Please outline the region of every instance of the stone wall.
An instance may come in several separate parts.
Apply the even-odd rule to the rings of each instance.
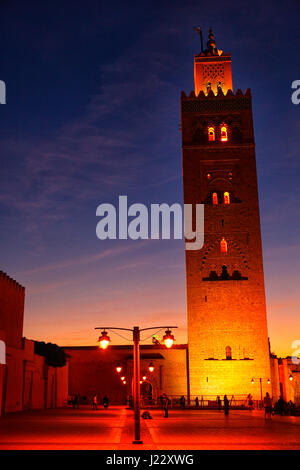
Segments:
[[[0,365],[0,408],[2,411],[2,416],[6,412],[12,412],[31,409],[36,409],[60,407],[67,405],[68,390],[68,363],[65,367],[57,368],[46,366],[44,357],[34,354],[34,341],[28,340],[24,338],[22,349],[7,347],[7,365]]]

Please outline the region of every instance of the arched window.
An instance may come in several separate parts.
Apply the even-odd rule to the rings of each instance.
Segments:
[[[229,192],[224,192],[224,204],[230,204],[230,196]]]
[[[211,89],[211,82],[207,82],[206,86],[207,90],[208,93]]]
[[[227,242],[224,237],[221,240],[220,245],[221,253],[227,253]]]
[[[213,127],[209,127],[208,130],[208,140],[211,141],[215,141],[215,131]]]
[[[221,129],[221,141],[225,142],[228,141],[228,137],[227,128],[224,126],[222,126]]]
[[[226,351],[226,360],[231,360],[232,358],[232,351],[230,346],[226,346],[225,353]]]
[[[221,279],[224,280],[228,280],[229,278],[228,269],[227,271],[227,267],[228,266],[224,265],[222,267]]]
[[[212,200],[213,204],[218,204],[218,194],[215,192],[213,192],[212,196]]]

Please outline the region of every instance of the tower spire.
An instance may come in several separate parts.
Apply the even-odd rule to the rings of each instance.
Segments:
[[[214,54],[214,53],[218,53],[216,51],[216,43],[214,37],[214,35],[212,31],[212,27],[210,27],[209,30],[208,40],[207,43],[207,47],[210,52]]]
[[[200,53],[195,55],[194,62],[194,70],[195,92],[197,97],[200,91],[202,91],[207,94],[212,90],[216,96],[221,89],[225,95],[230,88],[232,91],[231,63],[231,58],[230,53],[225,53],[216,47],[216,41],[211,27],[210,26],[208,37],[207,48]],[[200,28],[195,28],[199,34]]]

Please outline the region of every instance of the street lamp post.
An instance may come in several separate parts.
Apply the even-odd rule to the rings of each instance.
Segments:
[[[139,346],[140,340],[140,332],[139,327],[134,327],[133,332],[134,352],[133,357],[134,379],[134,411],[135,419],[134,417],[135,423],[135,438],[133,442],[135,444],[141,444],[142,442],[140,438],[140,350]]]
[[[165,334],[163,338],[164,343],[167,348],[171,348],[174,342],[174,337],[171,332],[170,328],[177,328],[177,326],[159,326],[140,329],[137,325],[133,329],[112,327],[98,327],[94,328],[103,330],[98,340],[99,345],[102,349],[106,349],[111,341],[106,330],[121,330],[133,332],[133,375],[134,385],[133,389],[134,393],[134,414],[135,428],[133,444],[142,444],[140,432],[140,346],[140,332],[153,329],[160,330],[166,328]],[[153,365],[151,364],[152,371],[154,370]]]
[[[261,397],[261,401],[263,400],[263,396],[262,381],[263,379],[267,380],[267,383],[270,384],[270,379],[268,378],[261,378],[253,377],[251,381],[251,382],[253,385],[255,380],[259,380],[260,384],[260,391]]]

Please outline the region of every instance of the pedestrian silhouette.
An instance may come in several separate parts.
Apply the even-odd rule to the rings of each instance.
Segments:
[[[97,410],[98,409],[97,406],[98,403],[97,394],[94,394],[93,398],[92,399],[92,408],[93,410]]]
[[[199,400],[198,395],[195,399],[195,404],[196,408],[199,408]]]
[[[180,404],[182,408],[185,408],[185,397],[183,396],[181,396],[180,400]]]
[[[77,394],[73,395],[72,399],[71,402],[72,400],[73,409],[77,408],[78,410],[79,408],[79,406],[80,396],[78,392]]]
[[[105,409],[107,409],[109,404],[109,400],[107,396],[105,395],[103,399],[103,405]]]
[[[268,419],[273,419],[271,418],[272,410],[272,399],[270,397],[268,392],[267,392],[265,397],[264,398],[264,403],[265,415],[265,419],[270,418]]]
[[[71,399],[72,408],[75,409],[75,403],[76,405],[75,399],[75,395],[73,395],[72,394]]]
[[[226,416],[230,415],[229,414],[229,401],[227,396],[225,393],[224,398],[224,411]]]
[[[250,410],[253,410],[254,408],[254,403],[252,397],[253,396],[249,393],[247,397],[248,402],[248,406]]]
[[[170,402],[168,396],[165,394],[162,395],[163,399],[163,403],[164,417],[168,418],[168,414],[169,402]]]
[[[279,414],[282,415],[284,414],[285,403],[281,394],[280,396],[277,403],[278,407]]]
[[[220,412],[221,408],[221,401],[220,396],[217,396],[218,409]]]

